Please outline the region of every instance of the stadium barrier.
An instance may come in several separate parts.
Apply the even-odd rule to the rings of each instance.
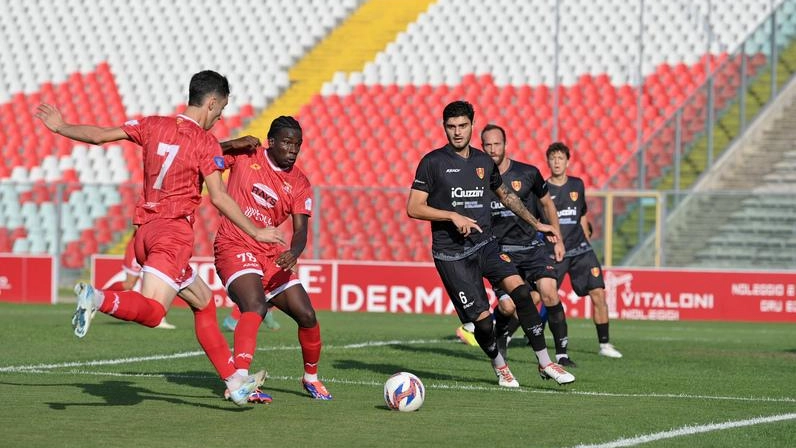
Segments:
[[[796,322],[796,276],[787,272],[607,268],[604,273],[607,297],[612,319],[649,320],[701,320],[779,322]],[[451,315],[455,313],[432,263],[366,262],[331,260],[305,260],[299,265],[298,276],[310,295],[316,309],[346,312],[378,312]],[[92,258],[92,283],[100,288],[122,279],[121,257],[98,255]],[[218,306],[231,306],[210,257],[194,257],[193,267],[212,289]],[[591,301],[575,295],[566,279],[559,292],[569,316],[587,318],[592,316]]]

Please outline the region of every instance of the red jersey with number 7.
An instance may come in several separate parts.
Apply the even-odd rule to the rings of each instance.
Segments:
[[[205,130],[195,121],[183,114],[172,117],[152,116],[126,122],[121,128],[132,141],[143,147],[143,170],[144,182],[143,195],[136,206],[133,223],[139,225],[158,218],[186,218],[192,223],[196,207],[201,203],[201,192],[204,178],[213,172],[223,170],[225,166],[221,148],[215,136]]]
[[[226,165],[230,167],[227,189],[229,194],[238,204],[246,216],[259,227],[277,227],[293,214],[312,215],[312,189],[306,176],[296,165],[287,171],[276,166],[269,158],[265,149],[258,149],[252,153],[225,155]],[[216,238],[216,247],[232,244],[238,247],[242,247],[254,253],[259,253],[284,250],[284,247],[270,243],[259,243],[242,231],[227,218],[222,216]]]

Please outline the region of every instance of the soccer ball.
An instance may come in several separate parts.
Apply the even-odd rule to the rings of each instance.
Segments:
[[[419,378],[412,373],[404,372],[399,372],[392,375],[386,382],[384,386],[384,398],[387,405],[390,409],[405,412],[415,411],[421,407],[424,401],[425,393],[425,387]]]

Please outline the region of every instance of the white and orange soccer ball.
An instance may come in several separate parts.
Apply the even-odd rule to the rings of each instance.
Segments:
[[[407,372],[399,372],[392,375],[386,382],[384,386],[384,398],[387,405],[390,409],[405,412],[415,411],[421,407],[424,401],[425,395],[425,387],[419,378],[414,374]]]

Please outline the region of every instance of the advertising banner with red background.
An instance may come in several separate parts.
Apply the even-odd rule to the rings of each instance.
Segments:
[[[55,264],[52,255],[30,255],[22,256],[10,254],[0,254],[0,301],[22,303],[54,303],[56,298]]]
[[[760,321],[796,322],[796,273],[780,272],[670,270],[666,269],[614,269],[605,269],[606,296],[612,319]],[[297,271],[299,278],[311,297],[316,309],[333,311],[456,314],[432,263],[365,262],[303,260]],[[92,283],[100,288],[124,278],[120,256],[95,256]],[[212,258],[193,258],[193,267],[213,289],[218,306],[231,306],[213,266]],[[592,315],[591,300],[574,295],[567,278],[561,286],[559,293],[569,316],[588,318]],[[495,301],[494,296],[489,289],[490,300]]]

